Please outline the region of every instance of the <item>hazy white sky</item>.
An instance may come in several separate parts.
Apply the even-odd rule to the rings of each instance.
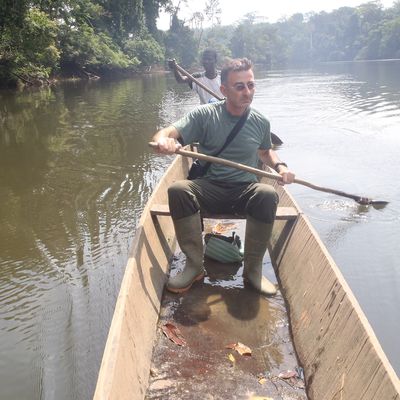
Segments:
[[[285,16],[289,17],[298,12],[305,14],[312,11],[316,12],[325,11],[329,12],[333,10],[344,6],[355,7],[370,0],[302,0],[298,1],[294,0],[245,0],[241,1],[229,0],[220,0],[222,25],[226,25],[231,24],[239,20],[249,13],[255,12],[257,16],[265,17],[267,22],[273,23]],[[188,18],[193,12],[204,10],[205,0],[188,0],[189,6],[182,8],[182,12],[178,14],[179,18],[184,19]],[[169,25],[169,16],[161,15],[158,24],[159,29],[168,29]],[[394,0],[381,0],[382,5],[386,8],[393,6]]]

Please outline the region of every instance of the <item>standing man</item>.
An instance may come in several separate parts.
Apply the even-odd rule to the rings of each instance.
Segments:
[[[276,294],[276,287],[262,275],[262,262],[272,230],[279,198],[272,186],[259,182],[254,174],[217,164],[212,164],[203,177],[192,180],[177,181],[169,187],[168,194],[170,211],[179,245],[186,256],[186,263],[183,271],[168,280],[167,289],[176,293],[183,293],[196,281],[204,277],[202,229],[200,211],[205,210],[211,213],[234,213],[246,216],[245,248],[244,253],[244,279],[262,294],[271,295]],[[255,84],[251,62],[247,58],[230,60],[221,70],[221,91],[226,99],[219,102],[198,107],[173,124],[157,132],[152,139],[158,143],[157,153],[171,154],[181,147],[180,141],[185,145],[198,141],[200,152],[211,155],[217,153],[223,146],[227,137],[241,116],[249,111],[247,118],[242,128],[231,142],[220,154],[220,157],[256,168],[259,159],[277,171],[281,176],[281,184],[292,183],[295,176],[279,158],[272,148],[271,141],[270,123],[262,114],[250,107],[255,91]]]
[[[220,76],[216,68],[217,66],[217,54],[215,50],[211,49],[206,49],[202,54],[202,64],[205,70],[204,72],[193,74],[194,79],[195,78],[205,86],[222,98],[223,96],[220,90],[221,81]],[[173,71],[176,79],[178,83],[187,83],[193,91],[194,90],[199,96],[200,104],[205,104],[216,101],[218,100],[187,77],[183,75],[176,69],[176,65],[174,60],[169,61],[169,66]]]

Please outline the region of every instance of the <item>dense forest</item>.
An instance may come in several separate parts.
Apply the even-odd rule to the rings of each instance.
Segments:
[[[172,57],[186,67],[191,67],[204,47],[215,47],[221,56],[241,57],[246,56],[268,68],[277,68],[310,65],[317,62],[400,58],[400,0],[395,1],[393,6],[385,9],[379,1],[372,1],[356,7],[343,7],[328,13],[297,14],[274,23],[267,22],[253,14],[248,14],[234,25],[224,27],[218,22],[221,11],[218,0],[205,0],[203,12],[196,12],[187,20],[179,19],[179,12],[185,0],[1,0],[0,5],[0,83],[4,85],[50,83],[54,77],[71,76],[88,79],[103,76],[116,76],[134,73],[159,65],[164,65],[166,59]],[[157,30],[157,20],[160,10],[170,13],[170,27],[168,31]],[[203,28],[204,20],[211,22],[211,27]]]

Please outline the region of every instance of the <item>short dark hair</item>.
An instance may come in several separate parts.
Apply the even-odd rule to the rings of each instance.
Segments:
[[[204,58],[206,55],[214,58],[216,62],[217,58],[217,54],[216,50],[210,48],[206,48],[203,52],[202,54],[202,58]]]
[[[240,58],[236,59],[228,59],[222,68],[221,73],[221,82],[222,84],[226,84],[228,79],[228,74],[231,72],[247,71],[253,68],[253,64],[252,64],[251,60],[250,60],[246,58]]]

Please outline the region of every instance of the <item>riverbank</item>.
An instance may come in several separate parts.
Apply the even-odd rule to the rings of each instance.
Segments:
[[[168,72],[165,66],[157,64],[158,65],[149,66],[132,70],[127,70],[123,71],[119,70],[113,70],[103,74],[97,74],[83,70],[66,71],[62,73],[55,74],[48,78],[39,78],[30,79],[14,74],[16,80],[12,81],[5,81],[0,79],[0,90],[11,90],[9,89],[21,90],[29,88],[37,88],[56,85],[63,82],[84,81],[94,81],[99,79],[110,80],[129,79],[152,73],[160,73],[160,74]]]

